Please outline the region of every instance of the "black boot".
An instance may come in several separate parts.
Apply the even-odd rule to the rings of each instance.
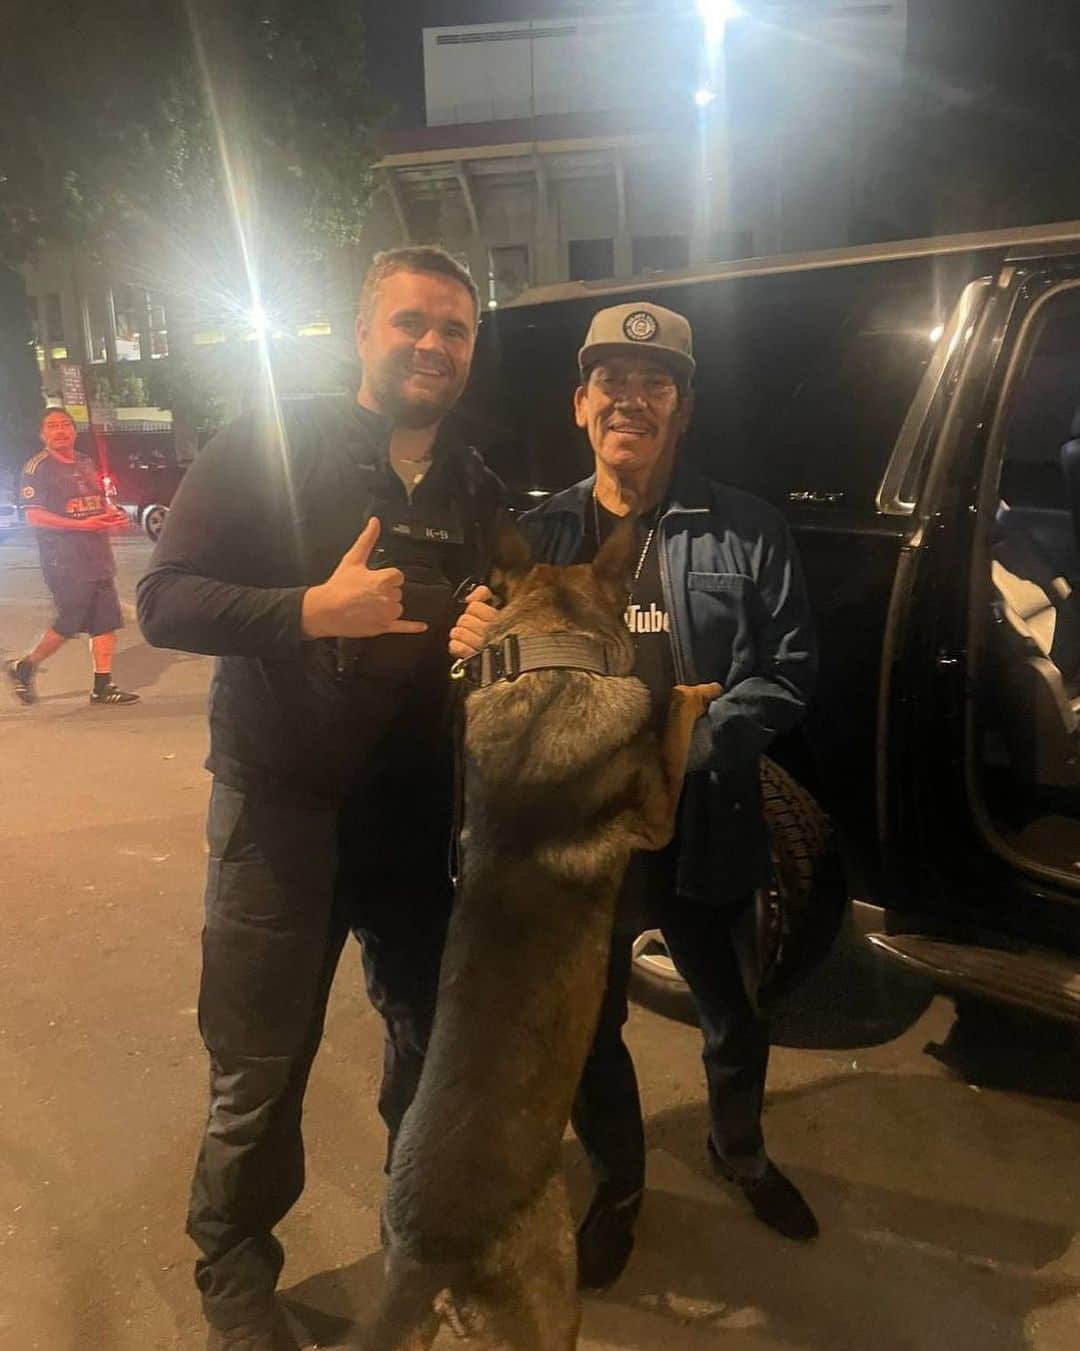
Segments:
[[[578,1283],[581,1290],[597,1290],[609,1287],[620,1277],[626,1266],[634,1246],[634,1228],[643,1197],[640,1192],[625,1198],[615,1197],[606,1186],[601,1184],[578,1231],[577,1238]]]
[[[281,1306],[275,1297],[268,1296],[264,1305],[253,1311],[247,1320],[226,1329],[211,1326],[208,1334],[207,1351],[301,1351],[300,1346],[290,1329]]]
[[[718,1153],[710,1136],[707,1142],[708,1156],[713,1169],[722,1179],[739,1189],[760,1221],[784,1237],[799,1241],[808,1241],[818,1236],[819,1228],[814,1214],[794,1184],[778,1170],[771,1161],[767,1161],[765,1173],[760,1178],[742,1178],[732,1173]]]

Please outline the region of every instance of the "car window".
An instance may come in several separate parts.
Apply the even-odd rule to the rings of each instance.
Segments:
[[[845,505],[871,506],[896,437],[933,350],[940,301],[929,289],[891,274],[866,277],[853,269],[849,277],[782,278],[774,294],[757,295],[731,322],[720,351],[711,352],[721,377],[703,379],[688,450],[707,473],[782,503],[794,492],[842,493]]]
[[[808,489],[842,493],[845,504],[871,508],[894,443],[941,329],[967,277],[952,265],[906,260],[892,263],[696,283],[641,292],[641,296],[684,313],[691,322],[698,365],[694,411],[685,452],[709,477],[751,490],[786,506],[790,493]],[[591,459],[583,434],[574,426],[570,403],[576,380],[576,352],[592,315],[605,301],[600,298],[497,311],[484,317],[471,384],[461,410],[490,461],[514,491],[559,489],[590,471]]]
[[[1069,509],[1062,465],[1062,447],[1074,437],[1080,437],[1080,299],[1074,291],[1050,301],[1044,319],[1035,336],[1007,418],[1000,495],[1014,508]]]

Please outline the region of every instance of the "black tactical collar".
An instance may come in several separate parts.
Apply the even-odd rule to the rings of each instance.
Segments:
[[[527,672],[555,669],[572,669],[608,676],[624,676],[631,673],[624,652],[615,644],[584,633],[564,633],[548,635],[518,635],[511,632],[497,644],[487,646],[470,659],[458,659],[451,669],[451,679],[467,681],[473,688],[484,688],[503,680],[510,681]]]

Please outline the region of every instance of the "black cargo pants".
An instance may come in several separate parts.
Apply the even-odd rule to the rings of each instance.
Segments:
[[[216,782],[212,790],[208,822],[209,860],[198,1023],[210,1057],[210,1109],[192,1186],[187,1231],[202,1252],[194,1269],[208,1322],[224,1328],[244,1320],[252,1306],[274,1290],[283,1262],[283,1251],[272,1231],[302,1193],[305,1171],[301,1118],[304,1093],[323,1029],[327,1000],[344,941],[351,927],[364,940],[364,964],[370,999],[386,1021],[386,1053],[379,1105],[392,1142],[417,1085],[433,1011],[451,892],[446,876],[445,798],[434,796],[429,813],[412,796],[407,836],[392,800],[370,813],[355,804],[349,812],[268,801]]]

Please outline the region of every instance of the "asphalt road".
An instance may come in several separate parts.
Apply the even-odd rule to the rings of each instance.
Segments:
[[[204,706],[208,661],[147,649],[131,626],[122,634],[115,675],[144,698],[135,708],[90,708],[85,647],[70,643],[40,676],[41,704],[25,710],[0,690],[0,877],[3,889],[0,983],[0,1347],[57,1351],[192,1351],[203,1344],[181,1217],[205,1102],[205,1064],[194,1021],[206,791]],[[696,1031],[639,1008],[628,1028],[648,1112],[649,1188],[637,1249],[624,1279],[607,1295],[586,1301],[583,1347],[596,1351],[1072,1351],[1080,1345],[1080,1078],[1065,1046],[1033,1034],[1011,1049],[972,1063],[949,1053],[952,1006],[939,998],[875,1035],[800,1031],[793,1015],[787,1040],[815,1043],[773,1053],[765,1126],[773,1155],[805,1191],[821,1218],[822,1238],[806,1248],[773,1237],[710,1180],[703,1163],[702,1084]],[[376,1223],[383,1139],[374,1104],[380,1066],[380,1025],[364,999],[357,951],[348,953],[341,969],[308,1101],[309,1187],[281,1230],[289,1254],[282,1287],[311,1342],[339,1341],[350,1313],[368,1310],[381,1282]],[[18,655],[49,618],[31,543],[11,541],[0,547],[0,656]],[[122,594],[128,603],[149,548],[136,538],[117,544]],[[581,1152],[569,1137],[564,1152],[577,1205],[586,1200]],[[859,993],[838,983],[826,991],[826,1013],[842,1014]]]

